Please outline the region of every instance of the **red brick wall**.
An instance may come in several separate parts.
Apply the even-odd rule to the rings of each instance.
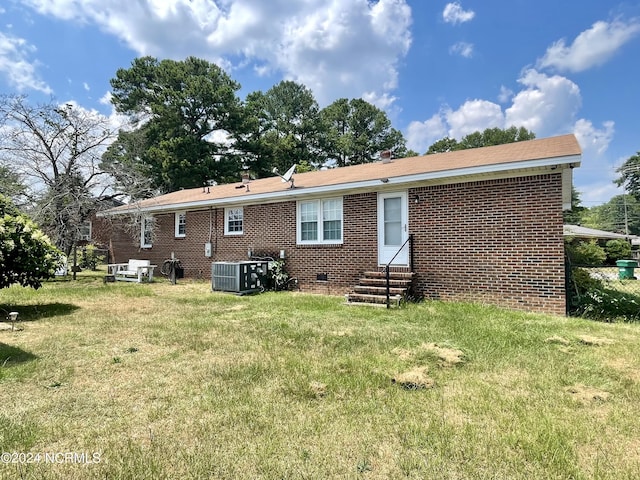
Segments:
[[[518,309],[565,314],[561,174],[521,178],[415,188],[409,190],[409,227],[414,236],[418,291],[428,298],[481,301]],[[244,231],[242,235],[224,235],[224,208],[186,213],[187,238],[174,238],[174,213],[157,215],[157,229],[152,249],[139,249],[139,231],[134,239],[115,231],[111,242],[117,262],[123,262],[131,258],[148,259],[159,265],[173,252],[182,262],[187,277],[210,278],[211,261],[247,261],[249,249],[254,254],[276,254],[285,249],[287,271],[297,279],[302,290],[322,293],[341,294],[350,291],[365,270],[377,269],[377,197],[375,193],[344,196],[343,202],[343,245],[296,246],[296,202],[288,202],[244,207]],[[212,228],[213,257],[204,256],[204,243],[209,241],[210,219]],[[328,281],[318,281],[317,274],[326,274]],[[420,203],[413,202],[417,194]]]
[[[522,310],[539,311],[560,314],[565,314],[565,285],[562,207],[562,190],[561,173],[522,178],[418,188],[410,190],[410,231],[414,234],[415,256],[418,289],[428,298],[480,301]],[[419,204],[412,202],[416,194],[419,198]]]
[[[212,261],[237,261],[248,260],[248,253],[278,255],[281,250],[285,250],[287,272],[298,280],[301,289],[320,293],[343,294],[356,284],[364,269],[373,269],[377,267],[376,194],[345,196],[343,200],[343,218],[356,220],[345,221],[343,229],[344,244],[322,246],[296,245],[296,202],[288,202],[244,207],[243,235],[224,235],[224,208],[186,212],[186,238],[174,238],[174,213],[156,215],[156,228],[153,247],[140,249],[139,232],[135,232],[135,238],[119,229],[113,234],[112,243],[115,262],[125,262],[130,258],[148,259],[159,266],[173,251],[185,269],[185,277],[210,278],[211,265]],[[204,244],[209,241],[210,219],[212,227],[211,241],[214,255],[208,259],[204,254]],[[328,281],[317,281],[318,274],[326,274]]]

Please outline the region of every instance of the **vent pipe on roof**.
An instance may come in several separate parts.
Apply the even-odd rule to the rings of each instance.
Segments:
[[[384,164],[390,163],[391,159],[391,152],[390,150],[387,150],[380,152],[380,157],[382,161],[383,165]]]
[[[243,172],[242,175],[242,183],[244,184],[248,184],[250,180],[250,177],[248,172]]]

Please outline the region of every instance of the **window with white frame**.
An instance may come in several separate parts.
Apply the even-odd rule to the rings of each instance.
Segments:
[[[142,218],[141,233],[141,248],[151,248],[153,243],[153,234],[154,220],[152,216]]]
[[[343,203],[341,198],[333,198],[298,202],[297,217],[297,243],[302,244],[341,244],[343,240],[342,236],[343,226]]]
[[[186,212],[175,212],[175,237],[180,238],[184,238],[186,235]]]
[[[239,235],[243,234],[243,207],[234,207],[230,208],[225,208],[225,220],[224,233],[227,235]]]
[[[79,230],[79,240],[84,241],[91,241],[91,231],[92,226],[91,221],[85,221],[80,225]]]

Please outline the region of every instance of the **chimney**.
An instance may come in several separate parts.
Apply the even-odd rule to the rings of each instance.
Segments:
[[[390,163],[391,159],[391,152],[390,150],[387,150],[380,152],[380,157],[382,161],[383,165],[384,164]]]
[[[242,183],[244,184],[248,184],[250,180],[250,177],[248,172],[243,172],[242,175]]]

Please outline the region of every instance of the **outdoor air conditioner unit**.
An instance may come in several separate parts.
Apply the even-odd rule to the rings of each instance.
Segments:
[[[244,261],[240,262],[213,262],[211,274],[212,282],[212,290],[232,292],[240,294],[245,294],[263,291],[266,285],[268,266],[268,262]]]

